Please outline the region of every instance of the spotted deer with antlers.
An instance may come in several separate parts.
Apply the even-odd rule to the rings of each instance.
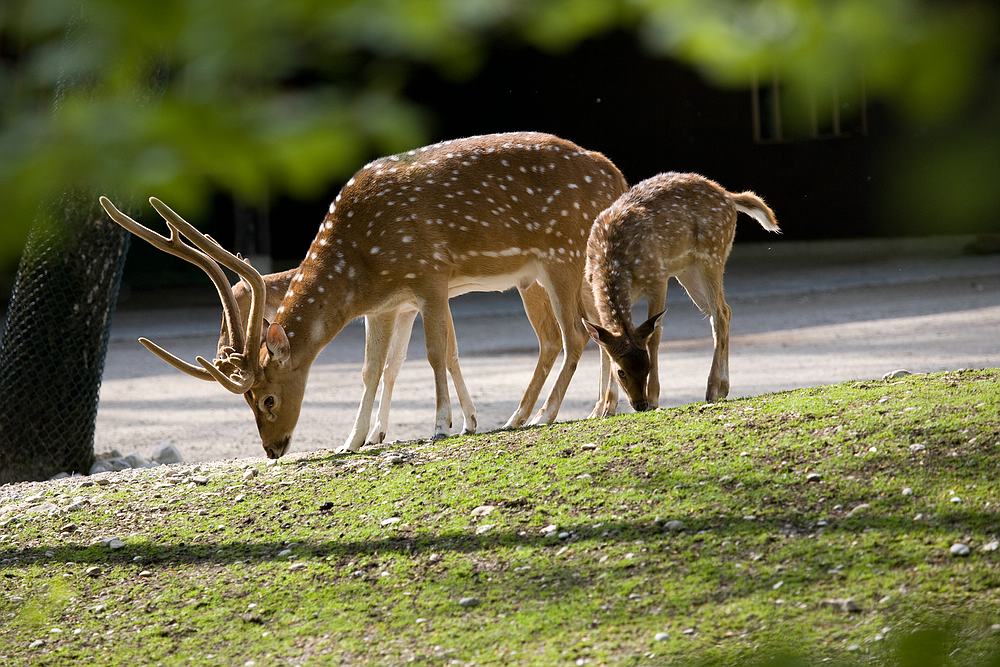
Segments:
[[[753,217],[765,230],[781,233],[773,212],[754,192],[730,193],[713,181],[696,174],[671,172],[655,176],[634,186],[597,217],[587,243],[586,277],[592,288],[601,323],[584,321],[590,335],[613,358],[618,381],[635,410],[642,411],[657,407],[659,399],[658,351],[669,277],[675,277],[701,311],[710,317],[714,341],[714,354],[707,385],[706,401],[716,401],[729,395],[728,352],[731,311],[723,292],[723,273],[733,242],[738,211]],[[637,327],[630,321],[633,301],[644,298],[648,301],[648,319]]]
[[[247,263],[195,229],[159,200],[149,200],[171,229],[169,239],[158,234],[157,247],[168,246],[210,274],[222,300],[224,342],[213,362],[197,356],[198,366],[182,361],[148,340],[144,345],[167,362],[188,374],[211,378],[232,392],[244,395],[253,412],[266,454],[273,459],[287,452],[299,415],[309,370],[318,353],[354,318],[365,316],[367,325],[363,378],[365,389],[354,430],[340,450],[356,451],[365,440],[377,389],[399,315],[413,309],[422,315],[428,358],[434,373],[436,411],[433,435],[444,436],[450,427],[451,415],[446,376],[453,330],[448,298],[465,292],[519,288],[523,295],[536,281],[547,296],[560,334],[563,357],[557,378],[535,421],[543,423],[554,421],[588,336],[579,317],[594,310],[582,281],[587,238],[593,218],[627,188],[623,176],[607,158],[554,136],[536,133],[514,133],[466,138],[433,145],[370,162],[350,179],[332,203],[306,256],[294,274],[270,323],[264,321],[268,287],[263,277]],[[219,264],[245,280],[251,293],[245,323],[241,317],[232,290],[225,284]],[[543,383],[531,398],[532,384],[508,425],[517,427],[526,421]],[[133,230],[143,227],[102,198],[102,203],[113,219]]]

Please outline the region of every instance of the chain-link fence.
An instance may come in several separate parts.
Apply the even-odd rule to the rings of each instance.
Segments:
[[[75,191],[48,207],[29,235],[19,267],[0,344],[0,483],[48,478],[59,472],[88,472],[93,461],[93,441],[98,398],[106,352],[110,319],[117,297],[129,235],[106,216],[93,195]]]

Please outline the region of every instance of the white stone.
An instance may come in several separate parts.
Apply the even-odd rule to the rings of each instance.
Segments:
[[[964,557],[969,555],[971,551],[970,547],[963,543],[954,543],[950,548],[950,554],[953,556]]]

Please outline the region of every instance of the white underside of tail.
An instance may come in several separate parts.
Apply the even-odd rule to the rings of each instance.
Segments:
[[[780,232],[780,228],[777,226],[771,223],[764,211],[755,207],[751,208],[736,204],[737,210],[752,217],[766,230],[774,232]]]

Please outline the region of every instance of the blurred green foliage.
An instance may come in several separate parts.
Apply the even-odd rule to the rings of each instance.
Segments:
[[[40,203],[74,187],[107,194],[157,194],[193,217],[217,189],[252,203],[279,192],[306,198],[356,169],[369,154],[397,151],[420,143],[426,136],[427,114],[399,95],[408,64],[433,65],[449,78],[473,76],[496,38],[515,39],[549,50],[565,51],[586,38],[617,28],[634,31],[653,53],[682,59],[719,85],[746,86],[757,76],[780,76],[784,93],[797,109],[834,89],[848,104],[862,81],[870,99],[887,101],[910,123],[947,128],[974,101],[1000,112],[995,70],[997,13],[988,1],[870,0],[244,0],[5,0],[0,6],[0,209],[0,260],[15,253]],[[1000,134],[996,119],[971,133],[967,127],[955,141],[942,132],[943,165],[961,192],[966,172],[1000,174],[978,136]],[[967,206],[975,216],[994,210],[995,188]],[[56,91],[67,80],[73,83],[53,108]]]

